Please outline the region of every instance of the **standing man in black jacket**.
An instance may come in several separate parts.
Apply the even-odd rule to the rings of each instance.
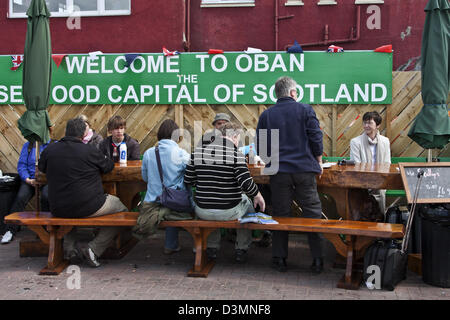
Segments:
[[[92,145],[82,143],[83,137],[88,134],[86,123],[80,117],[68,121],[66,127],[66,135],[57,143],[51,145],[42,152],[38,167],[40,171],[46,173],[48,184],[50,210],[54,216],[68,218],[94,217],[128,210],[117,197],[104,193],[102,183],[101,174],[111,172],[114,167],[113,161],[105,156],[102,152]],[[88,263],[94,267],[100,266],[98,259],[103,253],[120,230],[120,227],[103,227],[95,238],[82,251]],[[76,233],[75,228],[64,237],[65,256],[70,260],[77,261],[81,257],[76,244]]]
[[[273,151],[271,155],[271,162],[266,166],[267,170],[271,167],[270,185],[272,193],[273,216],[291,216],[291,204],[294,196],[302,210],[304,218],[321,218],[321,204],[317,190],[316,175],[321,175],[322,171],[323,136],[315,113],[310,105],[297,103],[297,94],[296,83],[291,77],[281,77],[275,84],[275,92],[278,100],[276,104],[263,112],[259,119],[257,127],[257,142],[258,154],[260,154],[261,144],[267,143],[267,150]],[[285,272],[287,268],[286,260],[288,253],[288,231],[273,231],[272,247],[273,267],[281,272]],[[323,239],[321,234],[315,233],[308,233],[309,244],[313,260],[311,270],[315,273],[321,273],[323,269],[322,243]],[[271,141],[272,131],[278,130],[279,141]],[[267,141],[261,141],[261,137],[267,136]],[[262,129],[268,130],[265,133]]]

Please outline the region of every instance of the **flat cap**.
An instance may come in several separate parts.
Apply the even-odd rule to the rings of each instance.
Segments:
[[[212,121],[212,125],[214,125],[216,121],[220,120],[224,120],[230,122],[231,120],[230,116],[228,114],[224,113],[217,113],[215,117],[213,123]]]

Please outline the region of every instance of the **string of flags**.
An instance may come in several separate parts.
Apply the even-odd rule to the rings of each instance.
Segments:
[[[11,55],[12,67],[10,67],[10,70],[15,71],[20,68],[22,64],[24,59],[24,55]],[[125,63],[125,67],[130,67],[134,60],[142,54],[138,53],[127,53],[129,54],[124,54],[126,62]],[[303,50],[299,43],[295,40],[293,45],[287,48],[286,53],[303,53]],[[52,54],[52,58],[58,68],[64,60],[67,54]],[[389,53],[393,52],[391,43],[390,45],[384,45],[376,48],[373,52]],[[344,52],[344,48],[335,45],[331,45],[327,48],[327,52],[332,53],[339,53]],[[164,56],[173,56],[181,54],[177,51],[169,51],[166,47],[162,47],[162,49]],[[263,52],[261,49],[250,47],[243,51],[247,54],[254,54]],[[89,52],[89,56],[91,59],[95,59],[104,53],[100,51]],[[209,49],[207,54],[223,54],[225,50],[219,49]]]

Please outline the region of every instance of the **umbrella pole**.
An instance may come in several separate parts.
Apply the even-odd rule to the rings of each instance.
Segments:
[[[428,152],[427,162],[431,163],[432,161],[432,149],[428,149],[427,148]]]
[[[37,182],[38,163],[39,155],[39,143],[40,142],[36,141],[35,150],[35,185],[36,205],[36,209],[37,215],[39,215],[40,209],[40,190],[39,185]]]

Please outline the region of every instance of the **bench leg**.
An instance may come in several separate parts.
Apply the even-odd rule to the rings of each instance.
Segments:
[[[70,231],[73,227],[68,227],[48,226],[48,230],[47,233],[48,237],[44,242],[48,242],[49,246],[48,257],[48,261],[47,266],[40,271],[39,275],[57,275],[63,271],[67,267],[69,263],[67,260],[64,260],[63,247],[63,242],[62,240],[65,234]],[[39,232],[39,237],[43,240],[44,233],[42,232],[43,228]]]
[[[194,241],[194,245],[196,250],[195,256],[195,260],[193,268],[188,272],[187,276],[192,277],[207,277],[214,265],[214,261],[207,260],[206,250],[207,246],[207,239],[210,233],[216,229],[210,228],[201,228],[195,227],[193,228],[185,228],[192,236]]]
[[[337,287],[339,288],[351,290],[358,290],[360,286],[362,279],[362,273],[354,269],[355,255],[355,250],[356,236],[351,236],[347,235],[348,239],[347,246],[347,257],[346,270],[344,275],[342,279],[338,282]]]

